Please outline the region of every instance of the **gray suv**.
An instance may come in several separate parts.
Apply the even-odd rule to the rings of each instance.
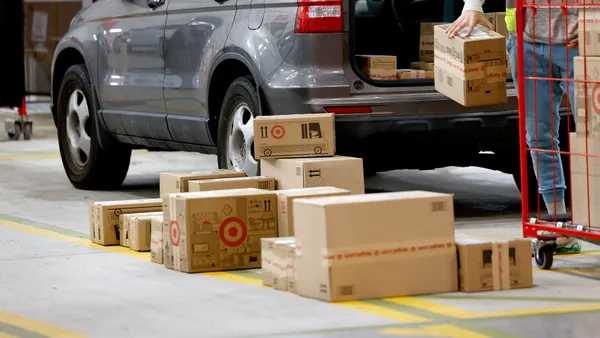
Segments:
[[[83,189],[109,189],[119,187],[127,174],[132,148],[210,153],[218,155],[218,166],[257,175],[260,166],[253,156],[254,116],[325,112],[336,113],[337,153],[364,158],[366,173],[396,169],[430,169],[447,166],[483,166],[519,175],[516,99],[511,88],[507,105],[465,108],[434,91],[432,80],[377,81],[365,77],[357,66],[355,54],[397,55],[399,68],[406,68],[419,57],[419,23],[450,21],[460,12],[461,0],[99,0],[73,17],[69,31],[58,44],[54,55],[52,75],[53,113],[58,132],[63,163],[68,177],[75,187]],[[504,1],[486,1],[487,10],[503,10]]]

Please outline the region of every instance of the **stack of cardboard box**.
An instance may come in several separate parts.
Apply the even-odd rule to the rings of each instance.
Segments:
[[[396,79],[397,60],[397,56],[381,55],[357,55],[356,59],[358,67],[363,74],[371,79],[378,80],[392,80]]]

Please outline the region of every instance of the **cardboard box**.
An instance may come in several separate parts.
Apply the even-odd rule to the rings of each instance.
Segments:
[[[163,215],[151,218],[151,261],[159,264],[163,264],[163,235],[162,231],[163,223]]]
[[[336,150],[335,131],[335,118],[333,114],[298,114],[296,115],[268,116],[259,116],[254,119],[254,129],[256,133],[254,143],[256,159],[300,157],[307,156],[333,156]]]
[[[276,178],[277,184],[277,190],[330,186],[348,190],[354,194],[364,194],[364,184],[363,163],[362,159],[349,157],[337,156],[326,158],[308,158],[265,160],[261,160],[261,171],[263,175]]]
[[[169,194],[169,228],[163,228],[165,264],[168,268],[189,273],[196,272],[219,271],[254,268],[261,268],[261,238],[277,237],[277,198],[274,192],[256,189],[232,189],[191,193]]]
[[[284,239],[278,239],[274,244],[272,250],[273,257],[275,262],[274,266],[275,266],[272,286],[275,289],[283,291],[288,291],[288,284],[291,280],[292,285],[295,285],[295,271],[294,267],[296,242],[294,237],[290,238]]]
[[[275,190],[275,181],[273,177],[258,176],[256,177],[248,177],[230,178],[222,179],[200,180],[189,181],[188,185],[190,192],[195,192],[215,190],[240,189],[247,188],[253,188],[267,190]]]
[[[445,24],[441,22],[435,23],[420,23],[420,32],[419,51],[420,53],[419,60],[423,62],[434,62],[434,27],[438,25]]]
[[[507,13],[503,12],[496,12],[494,13],[486,13],[485,15],[488,21],[490,21],[494,27],[494,31],[502,35],[507,38],[509,35],[509,31],[507,27],[505,19]]]
[[[572,218],[573,224],[597,227],[600,226],[600,194],[597,192],[600,191],[600,159],[591,156],[600,156],[600,137],[596,136],[588,136],[586,152],[586,136],[574,133],[570,133],[570,149],[571,153],[589,154],[586,160],[586,156],[570,155],[570,161],[571,179],[570,186],[572,199],[571,208]],[[589,184],[589,199],[588,196],[588,182]]]
[[[295,263],[297,293],[303,296],[330,301],[342,301],[449,292],[458,291],[457,256],[454,241],[453,195],[419,191],[384,193],[301,199],[294,200],[295,215],[296,251]]]
[[[474,292],[526,288],[533,287],[531,256],[531,240],[528,239],[489,235],[481,236],[469,236],[456,234],[456,243],[458,254],[459,278],[460,291],[467,292]]]
[[[600,8],[587,8],[584,13],[583,9],[579,10],[578,26],[579,46],[579,51],[580,55],[591,56],[600,56]]]
[[[123,214],[119,215],[119,222],[120,244],[121,246],[131,248],[132,244],[132,238],[135,225],[136,219],[141,217],[147,219],[157,216],[162,215],[162,211],[156,212],[143,213]],[[136,251],[141,251],[140,249]]]
[[[294,217],[293,200],[299,198],[322,197],[342,195],[348,195],[352,193],[348,190],[332,187],[314,187],[312,188],[290,189],[276,191],[278,198],[278,235],[281,237],[285,237],[294,236],[294,230],[293,215]]]
[[[142,252],[151,251],[151,243],[152,223],[152,219],[160,216],[163,213],[161,212],[150,215],[145,215],[135,216],[131,217],[129,221],[130,233],[129,244],[129,248],[133,250]]]
[[[261,273],[263,285],[271,287],[273,284],[274,273],[273,248],[275,242],[278,238],[275,237],[271,238],[261,238]]]
[[[166,195],[174,193],[178,193],[189,192],[188,182],[194,180],[202,180],[226,178],[235,178],[246,177],[246,174],[242,172],[238,172],[223,170],[219,170],[215,171],[211,171],[190,173],[183,173],[161,172],[160,175],[160,194],[161,198]]]
[[[357,65],[363,74],[371,79],[380,80],[396,80],[397,56],[377,55],[357,55],[356,58]]]
[[[506,39],[501,35],[482,26],[478,26],[470,36],[465,38],[457,35],[452,39],[448,38],[446,32],[449,25],[435,26],[435,89],[451,99],[466,107],[500,104],[507,102],[506,87]]]
[[[432,62],[424,62],[418,61],[420,62],[412,62],[411,65],[411,69],[419,70],[432,71],[434,70],[434,63]]]
[[[397,72],[398,79],[430,79],[434,78],[434,73],[433,71],[429,71],[410,69],[399,69]]]
[[[580,134],[586,134],[586,109],[587,111],[587,135],[600,136],[600,85],[600,57],[587,57],[579,56],[574,58],[574,76],[575,80],[598,81],[594,83],[575,82],[575,100],[576,112],[575,117],[577,126],[576,131]]]
[[[129,214],[161,211],[162,205],[160,199],[143,199],[139,200],[112,201],[94,202],[89,203],[90,219],[90,240],[95,243],[103,245],[116,245],[120,244],[120,239],[119,216],[122,214]]]

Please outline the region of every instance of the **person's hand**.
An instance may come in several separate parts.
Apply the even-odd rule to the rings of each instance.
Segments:
[[[573,49],[577,49],[578,47],[579,40],[577,36],[576,38],[575,38],[568,43],[568,48]],[[568,33],[569,33],[569,35],[576,33],[578,29],[578,21],[576,21],[576,22],[570,29]]]
[[[448,38],[453,38],[456,34],[468,26],[468,30],[466,36],[470,36],[476,26],[480,24],[492,30],[494,29],[493,25],[488,21],[483,13],[478,11],[467,10],[462,12],[461,16],[453,23],[447,31]]]

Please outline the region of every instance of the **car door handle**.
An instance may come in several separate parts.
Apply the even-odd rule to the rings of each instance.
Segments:
[[[166,0],[147,0],[147,6],[153,10],[165,4]]]

